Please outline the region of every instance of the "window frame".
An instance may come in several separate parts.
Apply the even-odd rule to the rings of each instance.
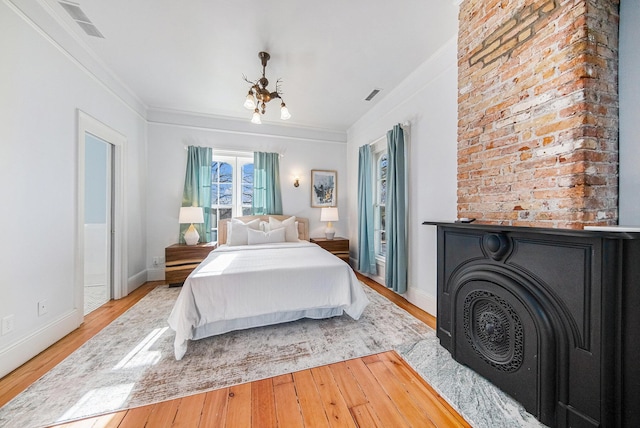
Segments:
[[[385,155],[388,163],[388,152],[385,139],[372,145],[372,157],[373,165],[372,169],[374,189],[374,244],[376,261],[384,264],[386,257],[386,252],[381,247],[386,241],[382,238],[386,233],[381,224],[381,207],[386,207],[386,196],[385,201],[381,201],[381,196],[382,182],[388,183],[388,175],[382,179],[381,174],[380,161]],[[387,162],[387,174],[388,174],[388,164]]]
[[[219,210],[231,208],[231,218],[245,215],[242,208],[247,208],[251,209],[251,204],[243,204],[242,201],[243,182],[242,182],[244,166],[254,163],[253,152],[213,152],[211,163],[212,167],[214,162],[231,164],[232,172],[232,198],[231,205],[214,204],[214,199],[212,194],[212,201],[211,206],[212,214],[215,214],[215,223],[211,221],[211,232],[217,242],[218,230],[218,222],[220,219],[218,215]],[[219,181],[215,181],[212,175],[212,185],[220,185]]]

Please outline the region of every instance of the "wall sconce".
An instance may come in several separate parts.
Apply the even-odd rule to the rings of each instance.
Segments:
[[[300,184],[299,179],[299,177],[296,176],[294,179],[294,184],[293,182],[294,187],[298,188]]]

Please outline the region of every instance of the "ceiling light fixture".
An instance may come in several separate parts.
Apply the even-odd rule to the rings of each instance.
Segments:
[[[251,122],[255,124],[261,124],[261,114],[265,114],[266,108],[266,103],[273,99],[277,98],[281,100],[280,108],[282,120],[288,120],[291,116],[282,98],[282,93],[280,89],[280,78],[276,82],[276,86],[275,91],[271,92],[267,87],[269,82],[265,75],[266,65],[271,56],[266,52],[260,52],[258,55],[261,61],[262,67],[262,77],[254,82],[248,80],[246,76],[243,76],[244,80],[252,85],[249,90],[244,103],[244,107],[253,111]]]

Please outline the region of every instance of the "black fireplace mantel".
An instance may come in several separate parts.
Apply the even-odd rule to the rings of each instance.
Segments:
[[[463,229],[487,231],[488,232],[515,232],[526,231],[542,235],[564,236],[585,237],[593,237],[615,239],[640,239],[640,226],[636,232],[623,228],[619,231],[609,230],[570,229],[529,227],[489,224],[485,224],[476,222],[468,223],[462,223],[442,221],[426,221],[421,224],[427,225],[458,228]]]
[[[614,427],[635,426],[640,420],[640,298],[640,231],[581,230],[427,221],[422,224],[437,227],[438,253],[437,271],[438,295],[437,331],[441,345],[450,351],[453,358],[484,376],[524,405],[527,410],[547,425],[561,427]]]

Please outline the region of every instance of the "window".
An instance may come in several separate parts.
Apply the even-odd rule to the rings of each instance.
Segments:
[[[373,170],[375,175],[374,222],[374,239],[376,256],[382,258],[386,257],[385,215],[385,211],[387,188],[387,166],[388,162],[387,157],[386,146],[384,149],[374,152],[374,160],[375,164]]]
[[[214,154],[212,162],[212,183],[211,190],[212,222],[212,240],[217,242],[218,220],[251,214],[252,208],[253,182],[253,155],[248,154],[231,156]]]

